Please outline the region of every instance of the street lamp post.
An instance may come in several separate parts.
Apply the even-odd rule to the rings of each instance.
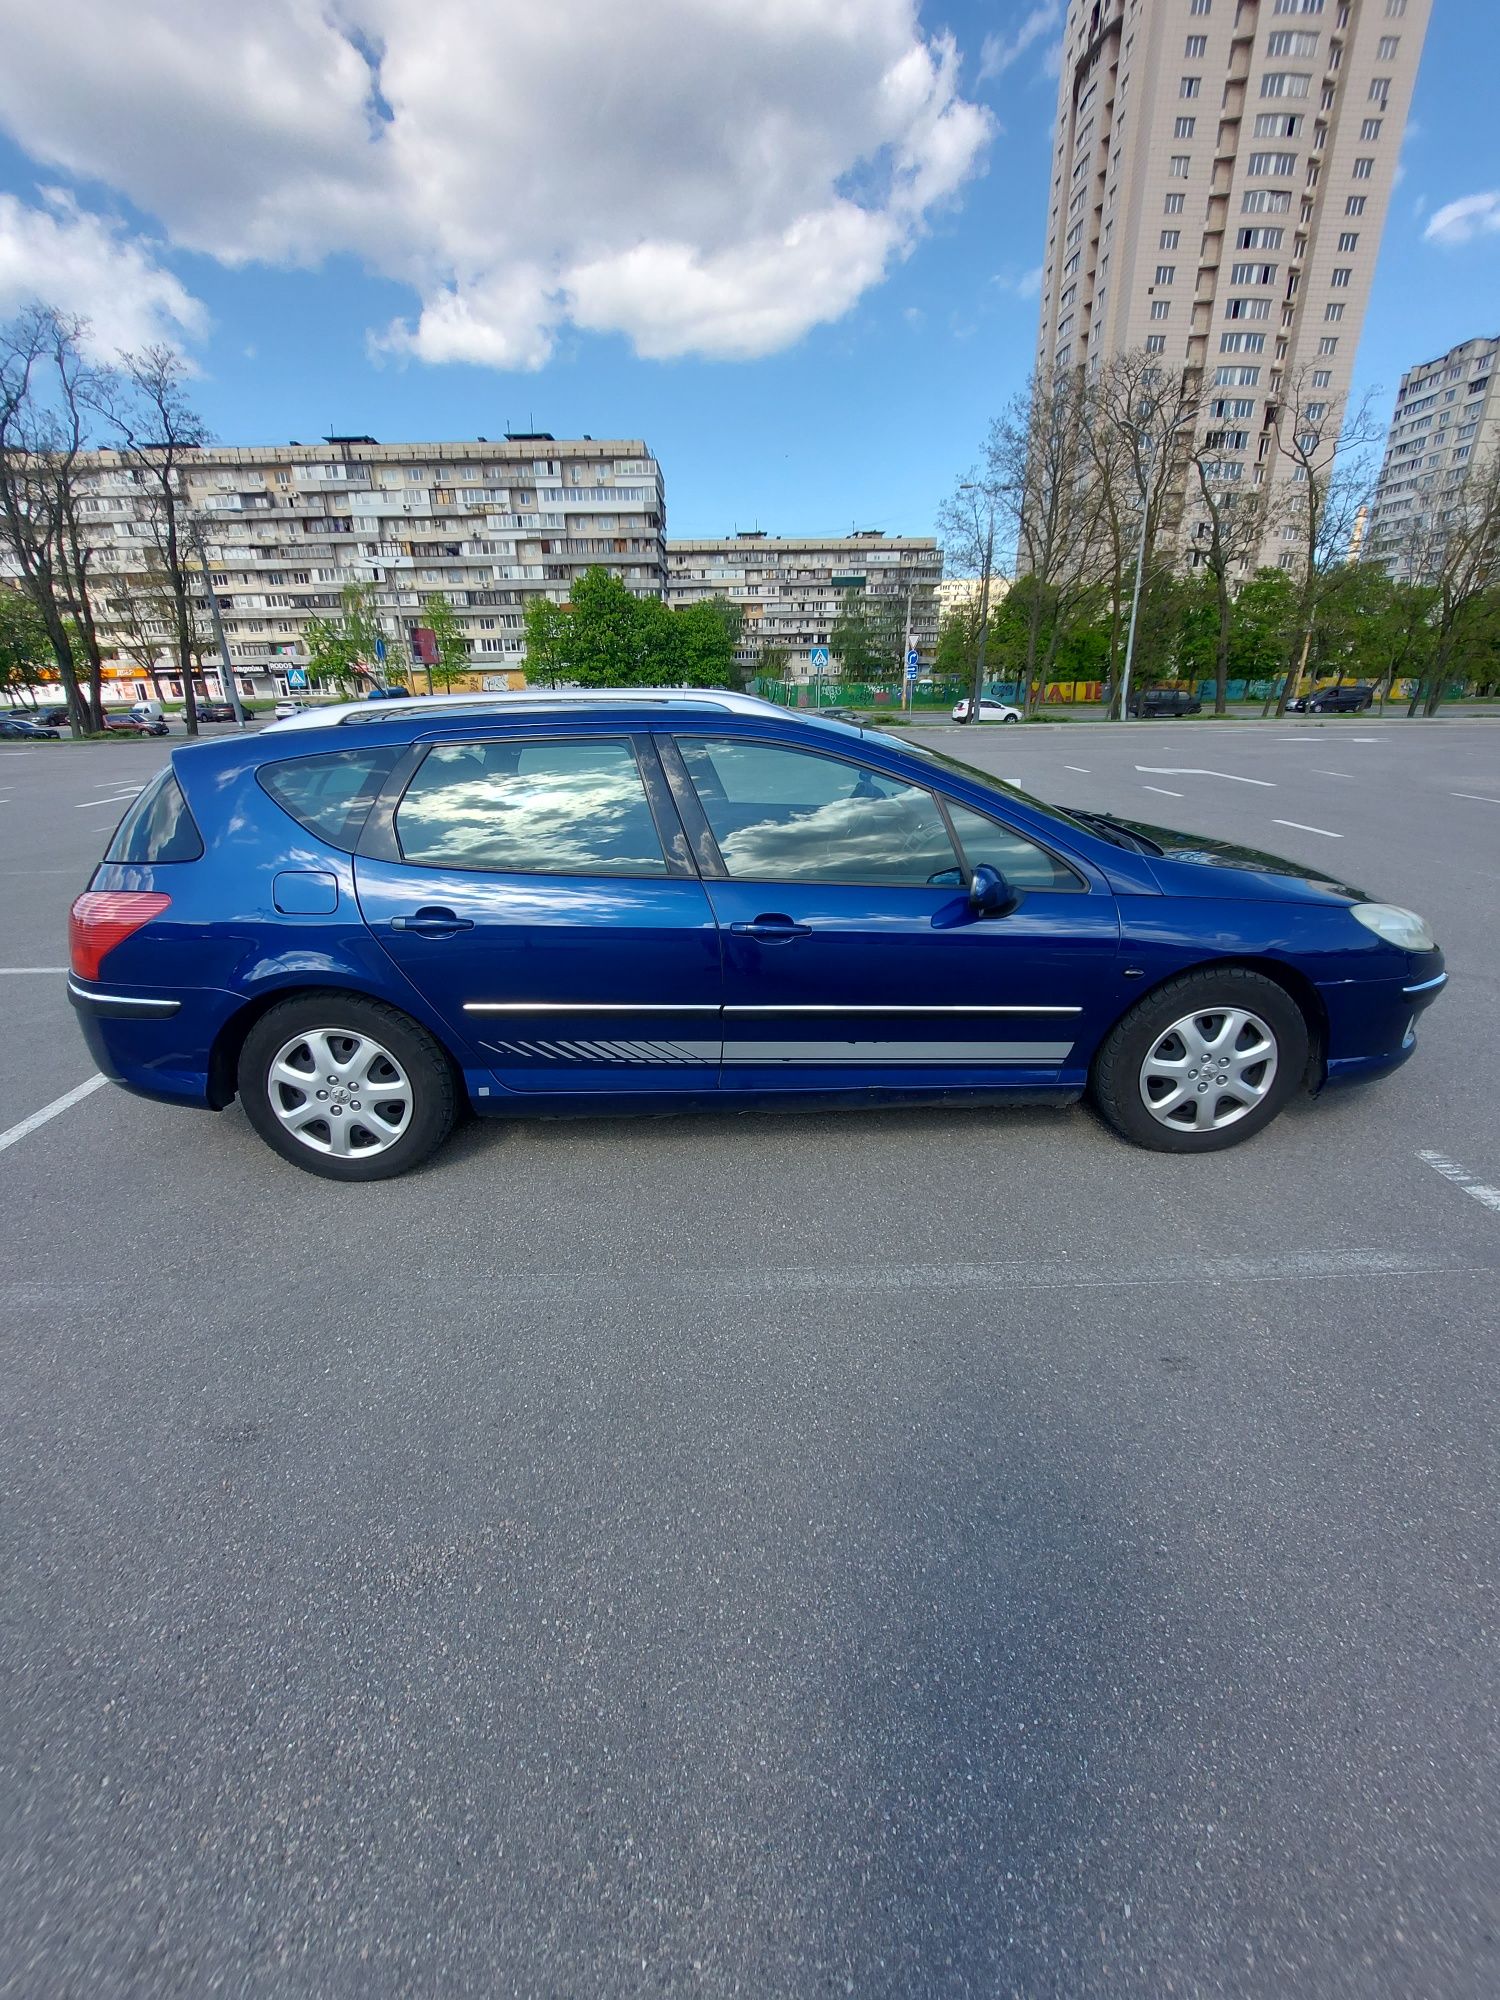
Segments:
[[[977,723],[980,718],[987,638],[989,599],[993,557],[995,511],[993,494],[987,494],[988,506],[981,569],[980,619],[972,688],[965,723]],[[960,486],[960,492],[976,493],[982,490],[977,484],[970,482]]]
[[[189,512],[187,519],[189,537],[200,563],[200,571],[221,658],[221,677],[238,726],[244,727],[248,719],[237,685],[218,600],[196,518]]]

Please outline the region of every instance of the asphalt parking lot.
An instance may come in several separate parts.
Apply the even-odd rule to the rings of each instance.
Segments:
[[[59,969],[67,910],[123,805],[169,745],[0,746],[0,1178],[4,1207],[5,1834],[0,1994],[69,1994],[1489,1996],[1500,1990],[1496,1338],[1500,1325],[1500,724],[1351,719],[922,731],[1046,797],[1240,839],[1300,857],[1431,918],[1453,974],[1412,1062],[1387,1083],[1294,1110],[1249,1147],[1193,1161],[1132,1152],[1082,1110],[470,1125],[425,1173],[365,1190],[311,1180],[274,1159],[240,1116],[171,1111],[100,1087],[32,1127],[27,1122],[91,1076]]]

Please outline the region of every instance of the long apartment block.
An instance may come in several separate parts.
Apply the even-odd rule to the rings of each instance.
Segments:
[[[661,469],[642,440],[558,440],[546,434],[513,434],[504,440],[384,445],[369,437],[330,437],[314,445],[201,449],[186,456],[185,494],[199,522],[237,676],[260,688],[306,657],[303,641],[309,620],[338,613],[341,588],[356,581],[371,585],[381,621],[395,639],[421,624],[423,596],[441,591],[456,610],[476,670],[523,664],[525,605],[536,595],[565,600],[576,577],[593,565],[609,569],[637,594],[659,598],[665,578],[665,504]],[[96,453],[84,464],[86,524],[92,545],[110,667],[115,678],[139,680],[149,648],[170,659],[170,631],[164,615],[132,630],[111,608],[110,580],[143,582],[150,540],[143,491],[130,467],[113,453]]]
[[[1364,558],[1382,565],[1397,580],[1417,579],[1426,557],[1441,537],[1444,514],[1455,506],[1476,467],[1492,464],[1500,445],[1500,339],[1499,335],[1468,340],[1435,359],[1416,364],[1403,375],[1364,541]]]
[[[716,597],[734,605],[744,614],[738,663],[754,669],[768,647],[786,650],[785,677],[802,678],[813,672],[812,653],[829,645],[845,599],[851,591],[875,600],[904,626],[909,614],[912,644],[929,663],[936,650],[938,617],[937,586],[942,575],[942,552],[933,538],[888,537],[874,530],[838,538],[785,538],[757,532],[718,538],[667,539],[667,599],[674,607]]]
[[[1037,357],[1040,372],[1071,366],[1096,374],[1111,355],[1145,349],[1200,393],[1222,480],[1272,488],[1292,475],[1275,453],[1271,429],[1284,388],[1296,375],[1313,401],[1334,409],[1348,391],[1432,0],[1070,0],[1058,94]],[[1270,530],[1259,560],[1294,565]],[[1188,539],[1194,523],[1184,494]]]

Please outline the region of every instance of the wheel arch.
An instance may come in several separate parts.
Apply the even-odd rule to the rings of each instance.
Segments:
[[[463,1067],[443,1034],[413,1012],[351,980],[341,981],[324,975],[318,978],[287,977],[284,982],[263,989],[245,1000],[220,1026],[209,1051],[207,1096],[211,1109],[222,1110],[238,1095],[238,1066],[244,1043],[257,1022],[273,1007],[285,1001],[323,994],[367,1001],[400,1012],[432,1038],[447,1060],[462,1104],[466,1097]]]
[[[1179,978],[1218,971],[1249,971],[1266,977],[1282,988],[1298,1007],[1308,1027],[1309,1052],[1304,1084],[1310,1091],[1319,1088],[1324,1078],[1328,1037],[1328,1016],[1317,986],[1298,969],[1281,960],[1249,953],[1207,959],[1174,967],[1132,997],[1100,1035],[1099,1049],[1116,1026],[1137,1006]]]

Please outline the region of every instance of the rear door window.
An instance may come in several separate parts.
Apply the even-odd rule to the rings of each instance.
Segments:
[[[198,860],[204,853],[204,842],[170,765],[143,789],[124,816],[104,857],[108,862],[158,864]]]
[[[352,853],[374,800],[405,745],[387,745],[322,753],[265,764],[256,772],[259,783],[272,799],[298,823],[330,845]]]
[[[485,741],[435,746],[424,759],[395,811],[395,830],[404,860],[421,865],[498,872],[567,875],[660,876],[670,872],[634,751],[627,740],[592,739]]]

